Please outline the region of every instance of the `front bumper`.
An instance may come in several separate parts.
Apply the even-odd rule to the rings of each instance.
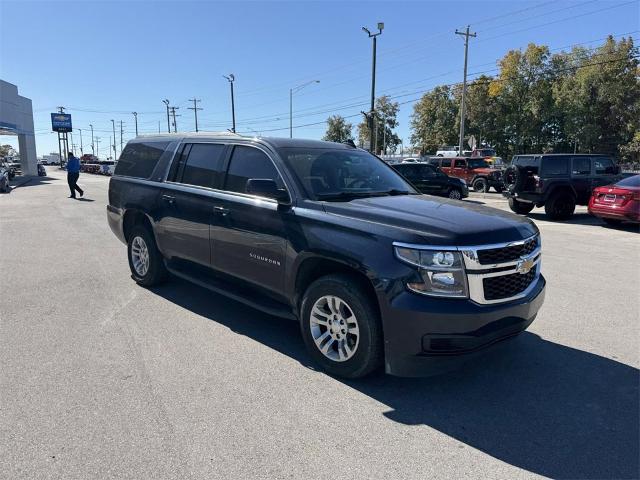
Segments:
[[[522,332],[532,323],[543,303],[546,281],[541,274],[536,283],[527,296],[507,303],[482,305],[469,300],[436,298],[424,296],[406,291],[399,292],[390,302],[380,302],[385,340],[385,369],[387,373],[399,376],[425,376],[455,368],[461,360],[465,361],[473,354],[500,341],[514,336]]]

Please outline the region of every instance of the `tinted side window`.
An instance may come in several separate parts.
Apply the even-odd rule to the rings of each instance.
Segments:
[[[114,174],[139,178],[146,178],[150,177],[162,154],[170,142],[136,142],[127,144],[120,156],[115,168]]]
[[[190,150],[183,169],[181,183],[201,186],[213,188],[219,188],[222,176],[222,171],[223,153],[226,146],[218,144],[193,144]]]
[[[593,159],[594,164],[595,174],[615,174],[615,168],[613,163],[611,159],[607,157],[597,157]]]
[[[467,165],[466,164],[465,160],[455,160],[455,165],[454,163],[455,168],[463,168]]]
[[[572,162],[572,175],[589,175],[591,172],[591,162],[589,157],[573,157]]]
[[[226,177],[225,190],[242,193],[246,193],[246,185],[248,179],[270,179],[275,180],[279,188],[284,188],[284,184],[272,162],[266,154],[255,148],[243,146],[236,146],[233,151]]]
[[[437,176],[435,171],[432,167],[428,166],[422,166],[420,173],[421,177],[433,177]]]
[[[444,167],[451,167],[451,160],[449,159],[443,159],[442,162],[441,166]]]
[[[556,156],[554,157],[543,157],[542,160],[541,173],[545,175],[567,175],[569,171],[568,164],[569,156]]]

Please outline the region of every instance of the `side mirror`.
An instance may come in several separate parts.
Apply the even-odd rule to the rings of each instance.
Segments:
[[[246,187],[246,192],[255,195],[274,199],[281,203],[288,203],[290,200],[288,193],[285,189],[279,189],[275,181],[271,179],[248,179]]]

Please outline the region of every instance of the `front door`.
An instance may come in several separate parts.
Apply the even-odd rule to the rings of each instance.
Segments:
[[[282,207],[274,200],[247,194],[246,187],[248,179],[271,179],[276,181],[279,187],[284,188],[284,183],[274,164],[265,151],[256,147],[235,145],[229,162],[222,196],[210,229],[216,253],[213,258],[213,267],[217,270],[276,293],[282,293],[284,289],[284,279],[287,238],[286,225],[293,213],[290,208]]]
[[[170,169],[168,180],[163,187],[160,200],[161,206],[157,226],[158,245],[163,254],[168,258],[185,260],[209,267],[211,266],[212,246],[210,240],[210,226],[218,200],[213,189],[219,186],[222,175],[222,167],[226,146],[212,143],[195,143],[185,145],[175,159]]]
[[[466,160],[462,159],[456,159],[454,162],[454,167],[452,171],[451,176],[463,179],[469,183],[471,179],[467,177],[469,177]]]
[[[573,156],[571,166],[571,181],[577,196],[577,204],[587,204],[592,191],[591,184],[591,159],[587,156]]]

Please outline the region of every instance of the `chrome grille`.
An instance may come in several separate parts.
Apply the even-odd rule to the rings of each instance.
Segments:
[[[537,267],[533,267],[527,274],[514,273],[499,276],[484,278],[483,280],[484,296],[486,300],[493,300],[509,298],[519,294],[526,290],[536,277],[536,273]]]
[[[477,254],[479,263],[483,265],[494,264],[516,260],[533,252],[538,247],[538,235],[529,239],[525,243],[499,248],[494,248],[482,250],[478,250]]]

